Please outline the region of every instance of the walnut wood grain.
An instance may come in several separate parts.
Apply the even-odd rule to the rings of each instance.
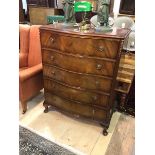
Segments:
[[[106,95],[100,93],[99,95],[99,93],[89,92],[81,89],[69,87],[68,86],[61,83],[57,83],[57,82],[52,80],[44,79],[44,88],[48,90],[49,91],[53,92],[55,94],[59,94],[60,98],[62,96],[64,98],[68,98],[72,100],[78,101],[88,104],[95,104],[100,106],[103,107],[103,106],[106,107],[108,106],[108,102],[109,96],[108,94]]]
[[[77,115],[77,117],[83,116],[84,117],[89,118],[93,120],[98,120],[99,122],[103,122],[103,120],[105,120],[107,116],[107,112],[103,110],[96,108],[92,107],[88,105],[82,104],[84,105],[78,104],[77,104],[74,102],[69,101],[64,99],[65,98],[58,97],[58,96],[48,92],[47,90],[45,93],[45,99],[47,103],[51,103],[52,106],[57,107],[57,108],[63,110],[61,111],[65,111],[74,114],[72,115]]]
[[[62,68],[51,66],[45,64],[43,70],[43,75],[46,77],[54,79],[67,84],[73,86],[90,90],[96,90],[105,92],[109,93],[111,88],[112,79],[106,78],[107,77],[98,76],[94,76],[83,74],[78,74],[74,72],[70,72],[67,70],[62,69]]]
[[[94,74],[100,75],[113,76],[113,74],[115,62],[104,61],[100,59],[96,59],[94,58],[90,59],[83,57],[76,57],[73,55],[69,54],[65,54],[62,52],[53,50],[47,51],[49,50],[43,50],[42,53],[43,59],[43,63],[52,64],[52,65],[60,67],[65,69],[70,70],[77,72],[85,73]]]
[[[115,59],[117,55],[118,45],[118,40],[112,39],[114,40],[110,39],[109,40],[96,38],[96,39],[89,38],[85,38],[79,39],[80,38],[76,36],[71,39],[69,38],[72,36],[66,35],[60,35],[59,33],[55,33],[43,32],[42,35],[42,40],[43,44],[42,47],[45,48],[50,48],[60,50],[64,52],[76,54],[91,56],[101,57]],[[73,48],[70,48],[71,47]]]
[[[127,37],[130,32],[130,30],[128,29],[117,28],[113,28],[112,32],[104,33],[99,33],[94,31],[96,30],[92,29],[86,31],[82,31],[77,28],[78,27],[72,28],[64,28],[62,24],[60,23],[61,24],[49,25],[43,25],[40,29],[42,33],[45,31],[51,33],[51,32],[54,33],[61,33],[61,35],[68,35],[72,37],[78,37],[79,39],[83,38],[102,39],[108,39],[123,40]]]
[[[128,36],[130,30],[124,29],[113,29],[113,31],[105,34],[101,33],[97,33],[93,30],[85,31],[80,31],[75,28],[71,29],[62,28],[62,24],[53,25],[43,26],[40,28],[41,38],[42,53],[43,71],[44,77],[45,99],[45,109],[49,105],[56,107],[59,110],[64,111],[72,115],[76,115],[79,117],[84,117],[99,122],[107,129],[110,123],[111,117],[113,113],[114,101],[116,78],[118,71],[118,67],[124,39]]]

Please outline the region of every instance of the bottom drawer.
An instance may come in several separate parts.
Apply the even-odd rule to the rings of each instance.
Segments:
[[[91,92],[84,90],[79,90],[65,85],[61,83],[59,83],[55,81],[49,80],[45,78],[44,81],[44,89],[54,93],[54,94],[58,94],[59,97],[60,95],[60,97],[76,101],[81,102],[87,104],[93,105],[97,105],[105,108],[108,108],[109,104],[108,105],[109,101],[109,95],[105,95],[97,93]]]
[[[89,106],[76,103],[66,100],[55,95],[48,92],[45,92],[45,103],[46,101],[49,105],[50,104],[63,111],[69,112],[69,113],[77,115],[86,117],[90,119],[95,119],[93,120],[101,121],[101,122],[105,120],[106,120],[107,112],[103,110],[100,110],[100,109]]]
[[[101,122],[105,120],[107,117],[108,112],[105,111],[100,109],[94,108],[93,115],[93,119],[97,121],[101,121]]]

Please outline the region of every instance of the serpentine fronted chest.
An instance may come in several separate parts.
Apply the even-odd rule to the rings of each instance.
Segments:
[[[116,78],[120,57],[123,42],[130,30],[124,29],[114,29],[111,33],[102,34],[96,33],[93,29],[86,32],[82,32],[76,29],[69,29],[63,28],[61,24],[55,25],[48,25],[40,27],[41,39],[42,57],[43,67],[44,89],[44,93],[45,99],[44,104],[45,108],[44,112],[48,112],[48,105],[55,107],[57,109],[77,117],[84,117],[101,123],[104,127],[104,135],[108,135],[106,130],[109,126],[109,125],[113,111],[114,99],[114,90]]]

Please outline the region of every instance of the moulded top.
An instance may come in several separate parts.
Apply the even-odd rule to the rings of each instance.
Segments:
[[[94,37],[110,38],[121,39],[125,39],[128,35],[131,30],[124,28],[112,28],[112,30],[113,31],[104,33],[102,32],[96,32],[95,29],[83,30],[81,30],[76,26],[73,28],[64,27],[63,24],[64,23],[55,23],[57,24],[45,25],[41,26],[40,29],[41,31],[44,30],[59,32],[66,34],[76,35],[80,35],[80,37],[85,37],[89,36]]]

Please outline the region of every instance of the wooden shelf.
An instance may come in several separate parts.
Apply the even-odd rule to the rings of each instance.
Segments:
[[[115,89],[115,91],[116,91],[127,94],[129,92],[121,89]]]
[[[117,77],[117,81],[116,88],[115,90],[119,92],[127,94],[129,92],[132,82],[133,78],[135,74],[135,55],[132,53],[124,53],[126,52],[122,53],[119,66]]]
[[[123,82],[131,84],[131,80],[125,78],[117,77],[117,81]]]

